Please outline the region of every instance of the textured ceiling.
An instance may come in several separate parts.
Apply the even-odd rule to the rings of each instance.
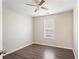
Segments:
[[[58,13],[68,11],[73,9],[74,2],[72,1],[74,0],[45,0],[45,2],[42,6],[46,7],[50,10],[45,10],[41,9],[37,12],[35,14],[34,9],[36,7],[31,6],[27,6],[26,3],[35,4],[34,1],[35,0],[3,0],[3,7],[9,8],[15,11],[23,14],[27,14],[31,16],[41,16],[45,15]]]

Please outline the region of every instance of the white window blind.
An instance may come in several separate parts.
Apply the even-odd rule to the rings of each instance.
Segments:
[[[51,19],[47,20],[49,19],[44,19],[44,38],[49,39],[55,39],[55,24],[54,19]]]

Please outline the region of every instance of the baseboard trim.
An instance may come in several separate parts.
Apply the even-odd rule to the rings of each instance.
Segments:
[[[78,58],[76,54],[74,49],[73,48],[73,52],[75,59],[79,59]]]
[[[45,45],[46,46],[56,47],[66,49],[73,50],[73,48],[63,47],[61,46],[51,45],[40,43],[33,42],[33,44]]]
[[[32,45],[32,43],[27,45],[26,45],[19,48],[13,50],[9,52],[8,52],[2,56],[4,56],[10,54],[19,50],[30,45]]]

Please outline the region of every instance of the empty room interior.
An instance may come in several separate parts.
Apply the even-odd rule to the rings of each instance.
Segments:
[[[3,46],[4,54],[3,59],[77,59],[78,57],[78,47],[77,28],[77,8],[76,4],[77,5],[74,0],[4,0],[2,1],[3,5]]]

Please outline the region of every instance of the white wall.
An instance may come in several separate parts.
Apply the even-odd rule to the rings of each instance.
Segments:
[[[73,27],[74,30],[72,31],[74,32],[73,37],[74,38],[73,41],[73,49],[75,57],[75,59],[78,59],[78,11],[77,7],[78,9],[77,4],[77,0],[75,0],[74,4],[75,3],[74,11],[73,16],[74,14],[74,18],[73,22],[74,20]]]
[[[2,49],[2,5],[1,4],[2,4],[0,0],[0,49],[1,51]]]
[[[0,50],[2,50],[2,0],[0,0]],[[0,59],[2,59],[2,56],[0,54]]]
[[[37,44],[41,44],[45,45],[54,46],[60,47],[67,48],[71,49],[72,47],[72,45],[73,41],[72,43],[73,37],[73,12],[71,11],[67,12],[66,12],[53,15],[38,17],[34,17],[33,20],[34,27],[33,25],[34,29],[34,35],[33,33],[34,37],[33,40],[34,38],[33,42]],[[50,20],[48,19],[55,20],[55,39],[44,39],[44,26],[43,28],[44,23],[44,19]]]
[[[7,8],[3,9],[3,42],[4,50],[8,53],[15,50],[19,48],[21,48],[28,45],[32,43],[32,18],[26,15],[22,15],[15,12],[9,9],[5,9]]]

